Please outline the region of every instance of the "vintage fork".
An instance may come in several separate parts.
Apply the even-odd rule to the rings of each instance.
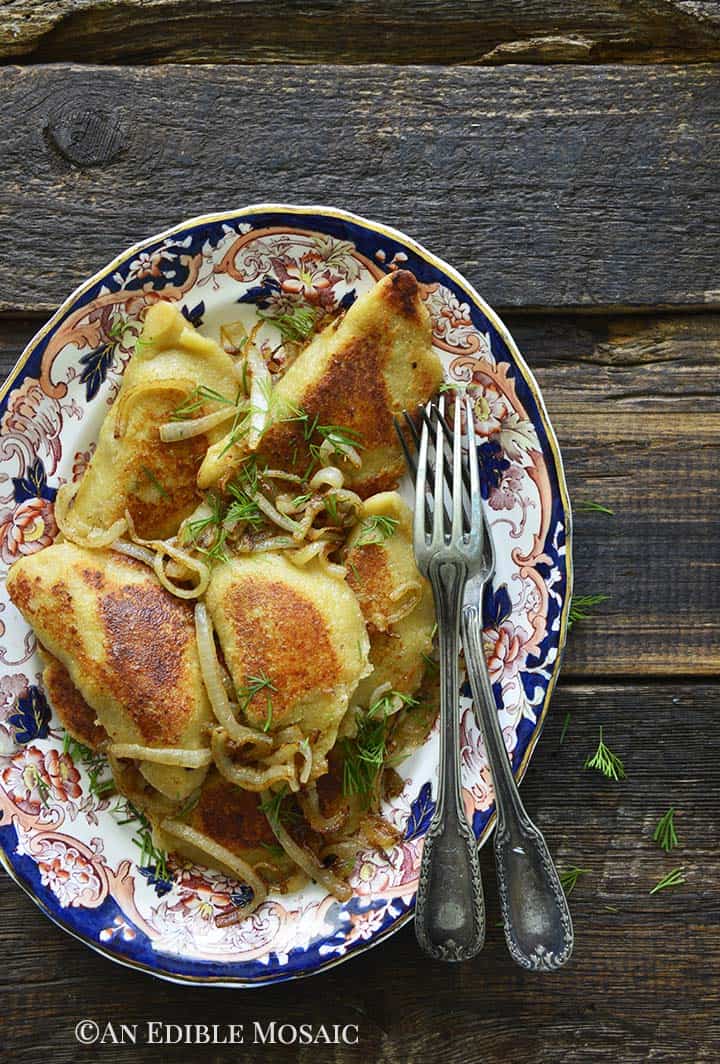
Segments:
[[[430,430],[424,423],[415,468],[414,552],[418,568],[431,582],[437,615],[440,658],[440,759],[437,805],[425,838],[417,895],[415,921],[417,940],[424,951],[437,960],[454,961],[469,959],[481,950],[485,935],[485,913],[476,839],[464,809],[460,788],[459,703],[459,676],[458,661],[460,614],[465,583],[482,558],[482,517],[477,454],[474,447],[468,447],[470,491],[470,527],[464,528],[462,488],[462,431],[460,401],[456,405],[449,512],[449,531],[446,527],[445,490],[444,397],[439,397],[435,430],[434,486],[429,493],[427,485]],[[473,436],[473,410],[467,401],[465,412],[471,440]]]
[[[529,817],[520,797],[504,742],[482,642],[482,601],[484,584],[492,577],[495,567],[494,547],[483,508],[483,560],[466,582],[462,615],[463,644],[473,700],[493,779],[496,801],[497,823],[494,841],[498,887],[506,940],[510,954],[519,965],[529,970],[554,970],[565,964],[573,951],[573,929],[567,900],[543,835]],[[455,447],[455,433],[445,420],[445,441]],[[413,420],[405,418],[417,445],[419,437]],[[424,408],[421,413],[430,431],[435,426]],[[470,488],[465,475],[464,484],[467,494]]]

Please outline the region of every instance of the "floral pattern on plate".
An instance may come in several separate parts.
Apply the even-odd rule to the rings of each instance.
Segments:
[[[0,580],[17,557],[43,549],[57,533],[52,508],[58,486],[82,476],[107,407],[113,401],[147,307],[159,299],[176,301],[189,321],[216,339],[225,321],[254,321],[258,309],[270,318],[301,304],[329,312],[349,305],[387,271],[407,267],[417,275],[433,322],[433,339],[449,380],[468,384],[474,401],[483,494],[497,557],[497,571],[483,601],[485,648],[508,754],[520,777],[540,732],[564,642],[570,586],[569,509],[558,449],[535,383],[504,326],[457,272],[396,231],[339,211],[267,205],[191,221],[131,249],[75,292],[29,345],[4,390],[0,413]],[[98,768],[73,747],[64,748],[62,731],[42,691],[34,637],[8,599],[3,581],[0,587],[0,855],[9,872],[53,919],[89,944],[117,960],[173,979],[239,985],[282,980],[318,971],[380,941],[411,916],[425,831],[432,817],[438,741],[436,727],[424,747],[400,767],[406,786],[384,811],[404,837],[389,853],[359,853],[351,881],[354,896],[343,905],[313,885],[291,896],[272,895],[249,919],[231,925],[219,919],[245,898],[247,887],[202,868],[170,859],[167,870],[146,862],[132,841],[138,824],[121,823],[117,804],[94,785]],[[463,797],[478,837],[484,841],[492,826],[494,793],[466,684],[462,696]]]

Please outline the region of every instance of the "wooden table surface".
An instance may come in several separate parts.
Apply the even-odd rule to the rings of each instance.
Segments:
[[[512,966],[498,928],[491,852],[482,855],[489,900],[489,942],[476,961],[448,968],[423,961],[408,926],[386,944],[316,979],[249,992],[177,987],[113,966],[57,930],[5,876],[0,877],[0,1055],[16,1064],[89,1060],[155,1060],[153,1047],[80,1048],[72,1033],[78,1019],[226,1023],[259,1020],[360,1024],[358,1048],[164,1048],[161,1060],[374,1061],[390,1064],[713,1062],[720,1060],[720,756],[718,737],[720,642],[717,478],[720,460],[720,4],[674,0],[506,0],[398,3],[318,0],[123,0],[6,0],[0,4],[0,369],[6,373],[31,335],[75,285],[130,243],[190,215],[265,200],[332,203],[399,226],[458,267],[505,317],[540,382],[562,447],[575,514],[576,594],[605,593],[609,600],[573,629],[549,719],[522,788],[561,866],[589,868],[571,896],[577,948],[570,967],[555,975],[530,975]],[[624,759],[627,778],[617,784],[583,768],[603,725],[606,741]],[[652,841],[653,826],[672,803],[682,845],[668,857]],[[686,884],[650,896],[651,886],[675,865],[686,868]],[[587,501],[603,502],[615,515],[581,511]]]

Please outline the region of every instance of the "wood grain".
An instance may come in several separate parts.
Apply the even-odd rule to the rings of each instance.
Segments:
[[[577,594],[605,593],[610,598],[572,633],[562,671],[569,676],[706,676],[720,673],[720,620],[716,606],[720,596],[720,529],[715,502],[720,455],[720,397],[716,384],[720,370],[720,314],[629,316],[605,318],[509,315],[508,322],[539,381],[562,448],[571,499],[575,506],[575,588]],[[6,373],[40,322],[6,320],[0,323],[0,373]],[[582,512],[583,503],[599,501],[614,511],[614,516]]]
[[[510,1060],[514,1064],[638,1064],[642,1062],[714,1064],[720,1042],[720,856],[720,760],[708,756],[706,738],[716,728],[718,685],[563,685],[556,692],[552,713],[523,785],[524,799],[543,829],[561,868],[576,865],[589,870],[570,897],[576,933],[576,953],[568,968],[551,976],[533,976],[513,966],[502,943],[491,854],[482,854],[489,914],[488,943],[479,958],[461,967],[430,964],[419,956],[411,927],[405,929],[382,946],[318,979],[246,992],[187,988],[158,983],[139,973],[117,969],[53,927],[5,877],[0,877],[1,942],[8,964],[0,980],[4,1017],[13,1017],[2,1029],[5,1058],[20,1064],[37,1064],[38,1046],[51,1046],[56,1064],[100,1057],[76,1046],[72,1031],[79,1018],[143,1024],[148,1020],[216,1023],[269,1021],[360,1024],[360,1047],[323,1047],[214,1049],[207,1052],[161,1049],[164,1060],[210,1059],[215,1062],[268,1059],[306,1064],[374,1059],[381,1064],[476,1064]],[[627,780],[615,784],[583,768],[584,758],[595,748],[599,723],[605,724],[605,739],[625,761]],[[671,802],[676,806],[680,849],[667,856],[652,842],[653,827]],[[647,892],[667,870],[684,865],[687,883],[652,896]],[[158,1047],[102,1049],[116,1060],[156,1061]],[[561,724],[567,711],[572,716],[564,744],[559,744]]]
[[[136,68],[0,67],[0,119],[7,134],[0,183],[2,310],[50,310],[76,285],[130,243],[191,215],[263,200],[331,203],[401,227],[459,268],[498,307],[578,307],[595,311],[613,306],[720,306],[717,261],[720,227],[720,66],[459,68],[455,67],[255,66]]]
[[[323,0],[281,0],[271,5],[255,0],[198,0],[126,0],[110,4],[99,0],[16,0],[0,11],[0,58],[15,57],[37,62],[73,61],[94,62],[328,62],[455,63],[652,61],[714,59],[720,57],[720,17],[713,1],[685,3],[678,0],[588,0],[571,5],[557,0],[487,0],[481,5],[468,0],[416,0],[414,4],[351,0],[338,4]]]

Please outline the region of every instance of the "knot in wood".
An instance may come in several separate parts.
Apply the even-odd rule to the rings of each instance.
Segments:
[[[77,168],[87,169],[104,165],[116,158],[126,146],[125,128],[120,116],[104,108],[73,101],[66,104],[49,118],[46,133],[50,144],[64,159]]]

